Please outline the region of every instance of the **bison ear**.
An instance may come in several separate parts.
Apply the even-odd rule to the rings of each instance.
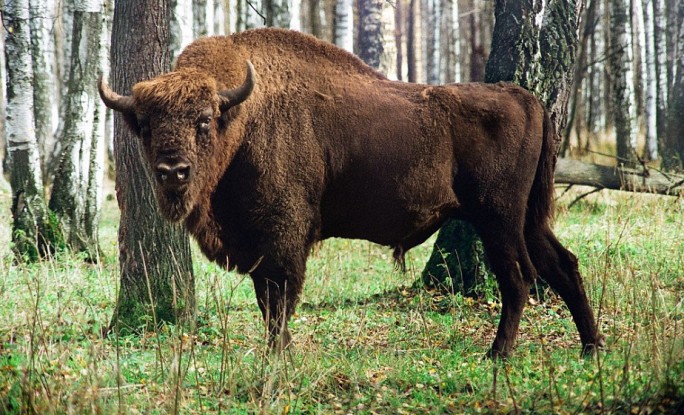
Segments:
[[[250,60],[246,61],[247,69],[247,74],[243,84],[233,89],[224,90],[219,92],[219,107],[221,112],[224,113],[231,108],[242,103],[249,97],[253,90],[255,85],[255,70]]]

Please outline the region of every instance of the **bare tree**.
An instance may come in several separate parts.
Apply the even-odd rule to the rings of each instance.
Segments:
[[[655,45],[654,31],[653,0],[643,0],[642,11],[644,42],[642,70],[642,77],[644,84],[644,115],[645,137],[645,145],[643,153],[648,160],[655,160],[659,157],[656,116],[656,105],[657,87],[656,68]]]
[[[289,28],[291,20],[291,5],[289,0],[263,0],[266,16],[266,25],[273,27]]]

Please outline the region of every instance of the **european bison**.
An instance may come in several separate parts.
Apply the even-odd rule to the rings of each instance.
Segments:
[[[222,37],[210,37],[197,40],[180,55],[174,71],[134,85],[131,96],[119,96],[101,81],[98,88],[105,105],[121,113],[128,124],[142,140],[147,159],[156,177],[156,196],[163,215],[170,221],[183,221],[207,257],[225,267],[251,274],[259,306],[271,333],[271,346],[283,347],[290,343],[287,323],[300,297],[308,255],[313,243],[331,237],[360,238],[391,247],[400,261],[406,251],[426,240],[448,217],[469,220],[479,232],[502,293],[503,311],[490,355],[506,356],[512,349],[531,284],[539,273],[564,300],[575,319],[585,353],[602,343],[577,267],[577,258],[560,244],[551,230],[554,153],[552,125],[542,104],[522,88],[509,84],[461,84],[433,86],[390,81],[349,53],[305,34],[275,29],[259,29]]]

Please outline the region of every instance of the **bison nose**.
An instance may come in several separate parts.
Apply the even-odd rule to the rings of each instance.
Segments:
[[[189,181],[191,173],[191,167],[187,162],[180,161],[176,162],[160,162],[155,167],[156,176],[159,183],[166,187],[177,187],[187,183]]]

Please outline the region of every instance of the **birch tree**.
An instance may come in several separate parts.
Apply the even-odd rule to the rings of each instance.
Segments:
[[[7,157],[12,193],[12,237],[13,247],[18,257],[34,260],[49,254],[60,245],[59,230],[51,221],[44,198],[41,166],[33,112],[33,71],[30,39],[29,0],[5,0],[3,10],[3,22],[5,26],[5,57],[7,64],[7,100],[5,134],[7,145]]]
[[[30,20],[33,78],[34,114],[38,147],[41,159],[41,168],[46,177],[47,157],[51,154],[50,150],[54,145],[54,133],[56,128],[57,112],[54,97],[56,93],[54,71],[55,58],[54,49],[54,44],[52,40],[54,13],[54,2],[43,0],[30,0]]]
[[[667,106],[669,98],[669,90],[667,64],[667,23],[666,0],[653,0],[654,42],[656,89],[656,127],[659,144],[664,148],[667,129]]]
[[[353,4],[352,0],[336,0],[335,5],[334,32],[334,44],[348,51],[353,53],[354,40],[353,31]]]
[[[636,142],[637,134],[633,63],[629,9],[631,0],[611,0],[610,17],[611,27],[609,63],[610,67],[614,123],[617,151],[617,156],[622,164],[631,165],[636,164]]]
[[[263,0],[264,6],[266,13],[266,25],[272,27],[289,28],[291,19],[291,5],[289,4],[292,0]]]
[[[96,84],[97,76],[102,64],[101,57],[104,6],[103,0],[91,0],[84,2],[70,0],[73,13],[71,60],[65,111],[64,127],[60,139],[62,145],[58,168],[56,172],[49,208],[56,214],[62,226],[68,245],[75,251],[88,253],[89,258],[94,259],[98,256],[97,221],[101,201],[105,155],[104,148],[104,108],[97,95]]]
[[[378,69],[381,63],[381,59],[384,49],[382,25],[382,12],[383,0],[359,0],[358,5],[359,20],[358,27],[358,56],[371,67]]]
[[[181,52],[193,39],[194,22],[193,17],[193,2],[186,0],[169,0],[169,7],[171,11],[171,15],[169,23],[170,29],[170,40],[171,62],[173,63]]]

